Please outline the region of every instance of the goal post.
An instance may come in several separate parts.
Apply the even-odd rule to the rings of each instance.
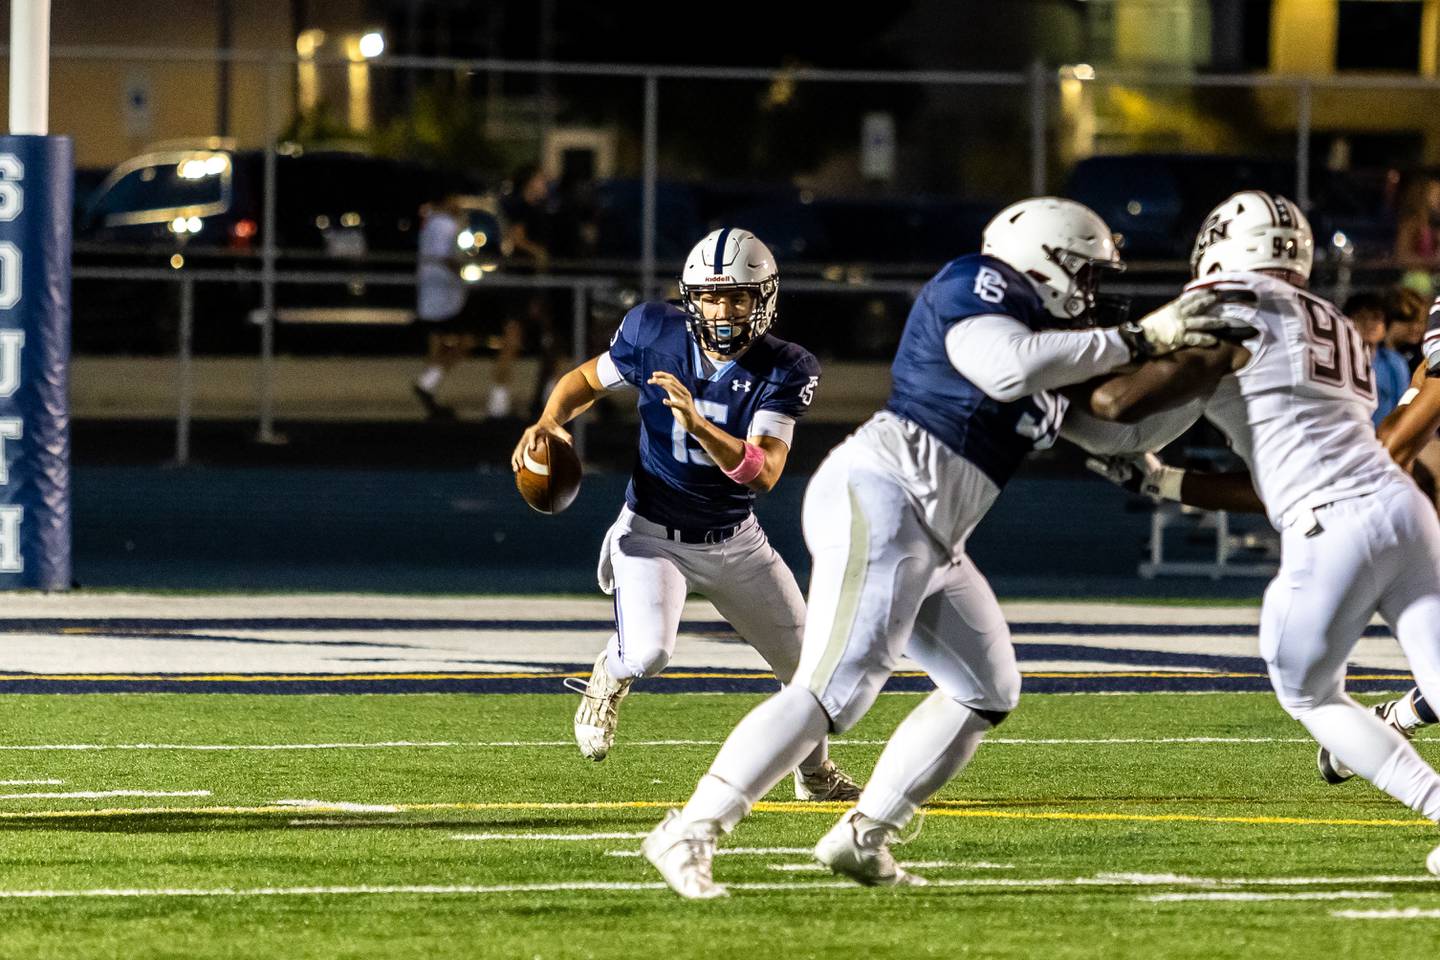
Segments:
[[[64,590],[71,585],[69,393],[71,230],[73,203],[73,148],[70,138],[48,135],[49,0],[11,0],[10,133],[0,138],[0,589]]]

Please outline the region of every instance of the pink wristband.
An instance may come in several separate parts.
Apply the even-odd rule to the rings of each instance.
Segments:
[[[732,469],[723,471],[727,477],[739,484],[747,484],[756,478],[761,472],[765,463],[765,454],[762,448],[746,441],[743,446],[743,455],[741,461]]]

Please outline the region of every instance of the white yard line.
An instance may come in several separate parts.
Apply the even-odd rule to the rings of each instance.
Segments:
[[[794,872],[798,873],[811,872],[830,872],[830,868],[822,863],[777,864],[767,865],[767,869],[780,872]],[[929,869],[961,868],[971,866],[965,863],[949,861],[917,861],[913,862],[902,862],[898,865],[906,869],[922,870]]]
[[[744,847],[720,848],[715,851],[716,856],[744,856],[753,855],[757,856],[780,855],[810,855],[813,851],[813,847]],[[612,850],[606,852],[606,856],[626,858],[642,856],[639,850]]]
[[[132,751],[164,750],[183,751],[264,751],[411,748],[479,747],[493,745],[482,743],[389,741],[385,742],[267,744],[177,744],[155,743],[105,744],[0,744],[0,751],[107,751],[111,750]]]
[[[381,826],[395,826],[409,829],[418,827],[433,826],[455,827],[453,819],[411,819],[399,817],[390,819],[367,818],[363,820],[351,818],[298,818],[287,821],[287,826],[332,826],[359,829],[371,829]]]
[[[1389,899],[1393,894],[1377,891],[1326,891],[1328,892],[1286,893],[1224,892],[1208,893],[1177,893],[1144,896],[1137,899],[1147,902],[1212,902],[1216,901],[1235,902],[1306,901],[1364,899]]]
[[[574,740],[492,741],[401,741],[259,744],[189,744],[155,743],[99,744],[0,744],[0,751],[188,751],[211,752],[246,751],[414,749],[433,749],[574,748]],[[1237,745],[1313,743],[1310,738],[1183,737],[1177,738],[996,738],[984,740],[981,746],[1190,745]],[[688,740],[667,739],[621,742],[625,747],[711,747],[721,745],[721,740]],[[884,746],[888,740],[841,739],[830,742],[836,746]]]
[[[661,882],[619,882],[577,881],[549,883],[477,885],[410,885],[262,887],[242,888],[123,888],[0,890],[0,899],[120,898],[390,895],[471,895],[567,892],[643,892],[667,890]],[[1099,875],[1079,878],[1001,879],[986,878],[940,879],[930,881],[930,888],[985,889],[1015,889],[1089,887],[1177,886],[1255,881],[1223,881],[1167,875]],[[848,881],[783,882],[729,883],[729,889],[740,891],[866,890]],[[1440,917],[1440,910],[1411,909],[1382,911],[1337,911],[1331,915],[1347,919],[1407,919]],[[1341,882],[1352,883],[1359,881],[1391,882],[1396,878],[1378,877],[1374,878],[1346,878]],[[1261,878],[1260,882],[1286,883],[1291,878]],[[1433,878],[1406,877],[1412,881],[1434,883]],[[1347,896],[1364,895],[1358,892],[1344,891]],[[1290,897],[1314,899],[1319,895]]]
[[[453,834],[450,839],[460,841],[537,841],[570,842],[602,840],[643,839],[647,833],[610,833],[563,834],[543,833],[503,833]]]
[[[97,799],[119,797],[145,797],[149,798],[170,797],[205,797],[213,795],[207,790],[177,791],[110,790],[106,791],[54,792],[19,793],[15,794],[0,794],[0,800],[59,799]]]
[[[1376,920],[1440,919],[1440,909],[1411,908],[1380,910],[1346,910],[1332,911],[1331,916],[1341,919]]]

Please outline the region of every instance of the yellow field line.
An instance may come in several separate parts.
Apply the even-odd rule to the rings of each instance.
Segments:
[[[925,808],[926,816],[1051,821],[1163,823],[1194,823],[1266,825],[1397,827],[1435,827],[1431,820],[1421,818],[1407,819],[1318,818],[1275,816],[1229,816],[1190,814],[1143,814],[1078,811],[1018,811],[987,808],[984,801],[937,801]],[[109,818],[154,815],[230,816],[268,814],[302,816],[320,813],[355,813],[342,806],[272,804],[249,807],[224,806],[121,808],[0,812],[0,820]],[[447,802],[392,804],[396,812],[448,811],[501,812],[663,809],[681,805],[670,801],[534,802]],[[758,812],[832,814],[848,809],[848,804],[786,801],[758,802],[754,809]],[[359,815],[356,823],[365,822],[365,815]]]
[[[572,673],[496,673],[474,672],[326,674],[40,674],[0,674],[0,681],[95,682],[255,683],[276,682],[303,682],[326,683],[345,681],[440,680],[562,679],[568,677],[589,677],[587,671]],[[1113,671],[1061,672],[1022,672],[1022,677],[1052,679],[1153,678],[1158,679],[1255,679],[1267,677],[1265,673],[1251,672],[1166,671]],[[733,679],[737,680],[768,679],[772,675],[760,672],[670,671],[658,679]],[[1412,680],[1409,673],[1350,675],[1351,680]],[[913,678],[927,676],[921,671],[895,672],[894,677]]]

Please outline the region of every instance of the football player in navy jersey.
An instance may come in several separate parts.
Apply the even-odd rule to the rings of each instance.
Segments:
[[[925,668],[937,687],[896,730],[857,803],[816,846],[815,856],[832,870],[866,884],[919,883],[897,865],[888,847],[924,802],[966,764],[982,739],[1018,702],[1020,678],[1006,623],[991,587],[965,554],[965,542],[1027,452],[1054,442],[1068,403],[1056,390],[1107,373],[1138,357],[1216,341],[1172,315],[1151,315],[1139,324],[1094,328],[1102,313],[1101,279],[1122,267],[1112,234],[1100,217],[1079,203],[1040,197],[1005,208],[985,229],[982,253],[947,263],[923,288],[910,312],[892,368],[893,387],[888,404],[827,457],[808,487],[802,518],[813,564],[801,662],[793,682],[741,720],[682,812],[672,810],[646,839],[641,850],[677,893],[694,899],[725,895],[711,874],[716,839],[733,828],[780,778],[828,734],[848,730],[864,715],[903,655]]]
[[[512,456],[516,467],[545,433],[570,441],[564,426],[606,391],[627,388],[637,390],[641,440],[624,507],[603,541],[599,566],[600,588],[614,596],[616,629],[583,688],[573,730],[582,754],[603,761],[613,743],[620,704],[637,678],[657,676],[670,661],[687,592],[700,593],[765,659],[781,682],[790,682],[799,660],[805,603],[793,575],[769,542],[751,510],[756,493],[772,489],[784,470],[795,426],[812,402],[821,372],[811,353],[768,333],[777,313],[778,273],[770,250],[748,231],[728,227],[708,234],[689,252],[681,279],[682,306],[661,302],[644,303],[628,311],[607,350],[559,379],[538,422],[526,430]],[[859,787],[829,760],[823,738],[796,759],[795,797],[805,800],[855,799]]]

